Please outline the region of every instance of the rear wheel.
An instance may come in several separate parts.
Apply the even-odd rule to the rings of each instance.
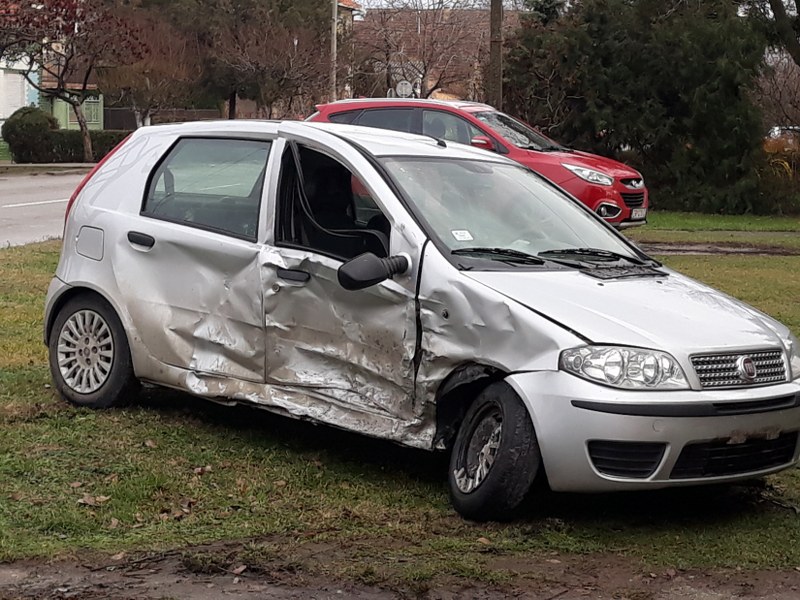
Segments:
[[[476,521],[499,520],[510,518],[529,490],[539,469],[541,458],[532,422],[526,407],[510,386],[501,381],[487,386],[469,408],[460,426],[451,455],[449,474],[450,497],[455,509],[464,517]]]
[[[56,388],[65,399],[77,405],[95,408],[105,408],[125,403],[135,391],[137,384],[133,371],[127,338],[120,321],[113,309],[104,299],[93,295],[81,295],[70,299],[61,307],[55,319],[49,340],[49,362],[52,377]]]

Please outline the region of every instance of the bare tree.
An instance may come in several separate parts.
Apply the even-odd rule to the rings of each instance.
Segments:
[[[770,56],[767,61],[767,67],[762,74],[759,83],[759,87],[756,93],[756,98],[763,111],[767,126],[800,126],[800,66],[796,65],[788,54],[782,52]]]
[[[108,9],[102,0],[19,0],[14,6],[15,10],[1,13],[2,29],[9,40],[5,53],[10,59],[20,61],[28,66],[24,74],[28,82],[45,96],[63,101],[71,106],[82,134],[85,162],[93,161],[93,151],[83,104],[87,98],[97,95],[94,82],[95,73],[98,66],[123,64],[138,58],[139,46],[135,30],[124,20]],[[41,75],[40,79],[32,76],[38,71]]]
[[[220,29],[215,32],[213,43],[215,55],[219,64],[235,73],[237,78],[244,83],[245,94],[256,102],[258,112],[269,118],[291,114],[296,97],[323,88],[326,71],[326,62],[321,58],[319,39],[313,28],[291,27],[283,23],[276,9],[265,4],[255,8],[251,20],[234,28]]]
[[[488,10],[476,10],[483,3],[476,0],[387,0],[382,7],[368,10],[363,21],[357,24],[355,30],[356,45],[361,53],[361,70],[367,70],[380,76],[386,89],[391,89],[401,79],[415,84],[415,95],[424,98],[430,97],[432,93],[453,84],[468,81],[479,69],[481,52],[487,38],[489,18]]]
[[[200,76],[199,48],[196,41],[156,15],[138,13],[130,15],[141,34],[141,58],[130,65],[97,68],[97,81],[102,92],[114,103],[129,107],[134,113],[137,127],[150,124],[152,117],[164,108],[174,108],[186,104]]]

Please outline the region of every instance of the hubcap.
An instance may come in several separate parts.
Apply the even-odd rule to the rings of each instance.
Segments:
[[[94,311],[86,309],[73,313],[64,324],[59,334],[57,356],[59,369],[64,382],[77,393],[88,394],[98,390],[106,381],[112,368],[114,356],[114,347],[110,329],[104,319]]]
[[[502,417],[498,410],[494,409],[484,414],[482,418],[477,419],[470,436],[463,446],[454,474],[457,487],[463,493],[470,493],[479,487],[487,477],[495,460],[500,443],[502,432]]]

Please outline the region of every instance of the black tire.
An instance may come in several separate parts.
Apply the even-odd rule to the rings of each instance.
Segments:
[[[106,408],[123,405],[132,399],[138,388],[138,382],[134,375],[127,337],[120,321],[114,310],[106,300],[94,294],[83,294],[69,299],[57,312],[49,337],[49,364],[55,388],[64,399],[78,406],[94,408]],[[87,323],[86,331],[97,330],[97,334],[92,338],[86,337],[88,345],[77,346],[70,341],[76,338],[75,329],[81,323]],[[83,384],[78,376],[71,372],[70,368],[77,368],[77,373],[85,372],[89,374]],[[63,342],[61,348],[67,348],[60,357],[59,340]],[[110,351],[111,357],[97,357],[98,349],[100,356]],[[69,336],[70,340],[62,339],[62,335]],[[60,358],[64,360],[63,367],[59,364]],[[107,332],[102,328],[102,324],[107,325]],[[79,357],[77,352],[87,352]],[[91,360],[95,363],[81,363]]]
[[[541,464],[541,456],[531,418],[524,404],[510,386],[502,381],[489,385],[480,393],[468,410],[461,424],[452,449],[448,477],[451,501],[455,509],[465,518],[476,521],[506,520],[512,517],[533,483]],[[490,465],[479,477],[478,468],[480,454],[491,453],[491,447],[497,447]]]

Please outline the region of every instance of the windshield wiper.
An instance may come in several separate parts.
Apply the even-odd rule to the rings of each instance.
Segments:
[[[588,259],[613,260],[625,260],[637,265],[645,265],[646,263],[642,259],[607,250],[595,248],[566,248],[542,251],[538,253],[538,256],[549,257],[557,256],[576,257],[584,257]]]
[[[539,265],[544,264],[545,260],[534,255],[512,249],[499,247],[468,247],[455,249],[451,251],[451,255],[460,255],[481,257],[508,262],[524,264],[534,264]]]

